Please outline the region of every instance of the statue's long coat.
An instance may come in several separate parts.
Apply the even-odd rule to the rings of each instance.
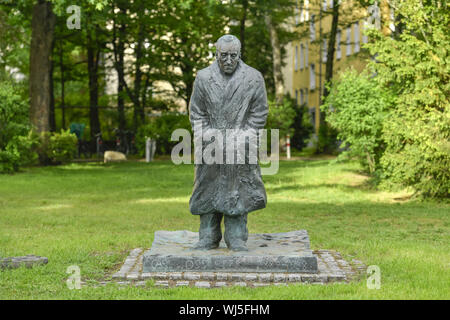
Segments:
[[[198,72],[190,102],[190,120],[192,125],[201,122],[204,129],[262,129],[265,124],[268,112],[267,98],[264,80],[260,72],[240,61],[237,67],[228,82],[223,81],[217,61],[215,61],[212,65]],[[190,201],[190,210],[192,214],[222,213],[226,215],[239,215],[264,208],[267,200],[259,164],[244,164],[195,164],[195,178],[193,191]]]

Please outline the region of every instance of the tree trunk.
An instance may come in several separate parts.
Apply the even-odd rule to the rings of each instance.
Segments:
[[[100,49],[96,47],[96,43],[92,38],[91,30],[87,30],[87,49],[88,63],[89,85],[90,107],[89,106],[90,114],[90,133],[91,141],[95,141],[95,135],[100,132],[101,128],[100,127],[98,107],[98,67],[99,61]]]
[[[245,25],[247,17],[248,3],[248,1],[247,0],[243,0],[242,3],[243,9],[242,16],[240,22],[240,32],[241,52],[241,58],[244,62],[245,60]]]
[[[125,130],[126,125],[124,101],[124,97],[126,86],[124,70],[124,65],[125,45],[124,43],[126,35],[126,27],[121,20],[118,29],[118,37],[116,37],[116,33],[117,27],[116,21],[114,21],[113,33],[114,35],[113,41],[115,62],[115,68],[118,75],[118,88],[117,92],[118,96],[117,98],[118,110],[118,127],[121,132]],[[119,1],[118,6],[119,11],[118,18],[123,19],[122,15],[126,15],[126,11],[123,7],[123,3]]]
[[[124,69],[124,57],[125,51],[124,44],[125,30],[125,26],[121,25],[119,29],[118,52],[118,63],[117,65],[118,79],[118,126],[120,131],[124,131],[126,125],[124,105],[124,96],[125,92],[124,87],[125,78]]]
[[[150,74],[147,74],[146,77],[144,88],[142,91],[142,95],[141,99],[142,103],[142,106],[140,110],[141,123],[144,124],[145,124],[146,121],[145,116],[145,108],[147,105],[147,88],[152,87],[153,87],[153,83],[151,82],[150,81]],[[151,97],[150,95],[150,99],[151,101]]]
[[[36,131],[39,133],[50,130],[49,116],[50,112],[50,77],[51,61],[50,61],[55,22],[56,18],[52,11],[51,3],[43,0],[39,0],[37,4],[34,5],[32,13],[32,21],[31,26],[32,30],[30,50],[30,77],[29,81],[30,97],[30,120]]]
[[[277,103],[281,103],[283,99],[284,93],[284,88],[282,72],[281,50],[277,33],[271,17],[269,12],[265,17],[265,22],[270,34],[273,62],[273,73],[275,88],[275,94]]]
[[[325,75],[325,86],[323,96],[323,101],[330,94],[329,90],[326,86],[331,84],[333,76],[334,60],[335,49],[336,43],[336,38],[338,26],[339,16],[339,8],[340,6],[338,2],[336,1],[333,7],[332,16],[332,20],[331,29],[328,41],[327,50],[327,57]],[[320,126],[325,125],[325,113],[321,111],[320,116]]]
[[[187,112],[189,115],[189,104],[193,89],[193,86],[195,79],[193,75],[193,68],[191,64],[189,59],[185,59],[180,65],[180,68],[182,72],[182,76],[183,82],[185,85],[184,94],[182,96],[185,101],[186,105]]]
[[[330,84],[333,78],[334,58],[336,42],[336,38],[338,26],[339,14],[339,3],[336,1],[333,8],[332,15],[332,22],[330,34],[328,41],[327,52],[327,57],[325,75],[325,84]],[[323,96],[326,97],[329,95],[329,91],[325,85],[324,93]]]
[[[54,60],[52,56],[53,54],[54,41],[52,41],[50,60],[49,79],[49,95],[50,99],[49,110],[49,125],[51,133],[56,131],[55,112],[55,108],[54,89],[53,80],[54,64]]]
[[[60,61],[61,85],[61,103],[62,121],[62,128],[65,129],[65,83],[64,72],[63,53],[63,41],[61,38],[60,43],[60,53],[59,51],[60,57]]]
[[[334,58],[336,39],[337,30],[338,26],[339,14],[339,10],[340,6],[338,1],[336,1],[333,7],[332,16],[332,22],[330,34],[328,41],[327,54],[326,68],[325,73],[325,86],[322,103],[329,94],[329,90],[327,89],[327,85],[331,84],[333,76]],[[325,120],[326,116],[325,112],[321,111],[319,119],[319,134],[326,138],[324,139],[330,141],[325,145],[323,146],[323,150],[320,152],[328,153],[333,150],[336,139],[337,132],[328,126]],[[319,53],[321,56],[322,52]]]
[[[135,66],[135,70],[134,93],[134,105],[133,124],[133,128],[136,133],[139,125],[139,119],[141,123],[144,122],[140,118],[140,111],[142,106],[140,100],[141,94],[141,85],[142,77],[141,66],[143,54],[142,49],[145,38],[144,29],[142,24],[140,23],[138,33],[138,40],[135,48],[135,55],[136,59]]]

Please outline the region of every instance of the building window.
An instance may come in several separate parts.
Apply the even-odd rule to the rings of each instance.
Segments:
[[[337,31],[336,38],[336,46],[337,44],[336,53],[336,59],[340,60],[342,56],[341,47],[341,30],[338,29]]]
[[[328,44],[326,39],[323,39],[322,52],[322,62],[325,63],[326,63],[327,59],[327,44]]]
[[[310,40],[313,41],[315,40],[315,25],[314,21],[315,19],[315,15],[311,15],[310,26]]]
[[[305,68],[309,67],[308,66],[308,62],[309,64],[308,59],[308,43],[306,43],[305,46]]]
[[[308,21],[309,19],[309,0],[305,0],[304,3],[304,21]]]
[[[360,51],[360,33],[359,22],[355,22],[357,23],[354,23],[354,43],[355,41],[354,52],[356,53]]]
[[[303,5],[300,9],[300,22],[304,22],[309,20],[309,10],[308,12],[309,1],[307,0],[305,0]]]
[[[327,10],[327,0],[322,0],[322,10],[325,11]]]
[[[304,104],[307,105],[308,105],[308,90],[306,87],[304,90]]]
[[[303,70],[304,64],[304,45],[302,44],[300,44],[300,70]]]
[[[299,70],[298,69],[298,46],[296,46],[295,49],[294,64],[295,71]]]
[[[347,27],[346,30],[346,54],[347,56],[351,55],[351,27]]]
[[[300,89],[300,105],[303,105],[304,103],[304,94],[303,89]]]
[[[314,90],[316,87],[315,70],[315,66],[316,65],[312,64],[310,66],[310,90]]]
[[[333,8],[334,4],[334,0],[330,0],[330,4],[329,7],[330,9]]]
[[[298,91],[296,88],[295,93],[295,102],[298,103]]]

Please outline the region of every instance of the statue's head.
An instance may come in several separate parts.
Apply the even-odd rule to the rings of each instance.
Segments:
[[[230,75],[234,72],[238,64],[240,59],[241,49],[241,44],[238,38],[232,35],[224,35],[217,40],[216,45],[216,58],[220,68],[225,74]]]

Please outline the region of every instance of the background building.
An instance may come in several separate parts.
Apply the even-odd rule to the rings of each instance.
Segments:
[[[298,104],[305,104],[309,109],[317,135],[320,122],[320,111],[319,107],[322,103],[322,97],[325,86],[325,72],[326,68],[328,43],[332,22],[333,8],[336,1],[330,0],[303,0],[298,3],[297,13],[295,17],[296,31],[299,35],[299,39],[292,42],[287,49],[287,59],[284,71],[286,90],[291,96],[296,98]],[[340,1],[339,12],[339,21],[336,36],[336,44],[334,57],[333,78],[347,68],[352,67],[359,71],[363,70],[369,57],[367,52],[362,49],[362,44],[367,43],[368,39],[364,34],[364,29],[370,26],[380,28],[382,17],[389,19],[392,14],[386,0],[367,7],[361,6],[358,1]]]

